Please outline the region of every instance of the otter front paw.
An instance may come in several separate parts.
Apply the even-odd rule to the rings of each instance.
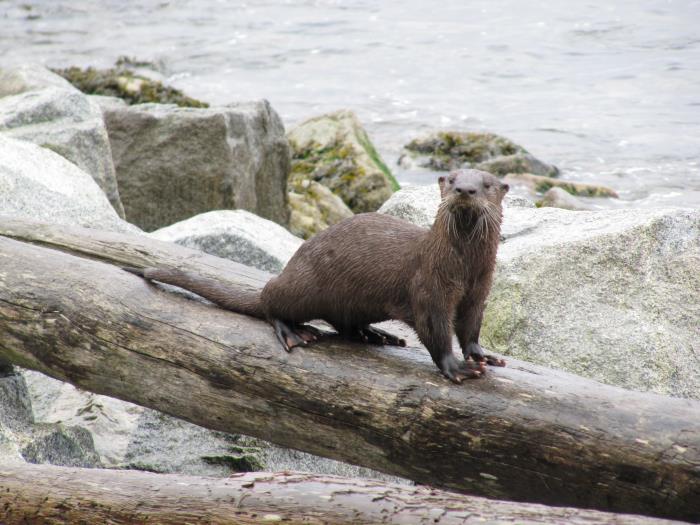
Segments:
[[[489,354],[485,353],[483,348],[477,343],[472,342],[468,344],[467,348],[463,352],[465,360],[472,360],[475,362],[485,363],[491,366],[505,367],[506,363],[505,360]]]
[[[469,361],[464,361],[460,362],[452,355],[448,355],[443,360],[441,364],[440,369],[443,375],[455,383],[460,383],[465,379],[476,379],[482,377],[485,372],[485,368],[483,362]]]

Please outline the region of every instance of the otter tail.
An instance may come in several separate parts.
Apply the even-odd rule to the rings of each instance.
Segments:
[[[227,287],[219,281],[209,278],[195,275],[181,270],[160,268],[146,268],[142,269],[130,267],[122,267],[123,270],[149,280],[152,280],[179,287],[194,293],[225,309],[254,317],[265,318],[260,297],[261,291],[249,289],[243,287],[234,289]]]

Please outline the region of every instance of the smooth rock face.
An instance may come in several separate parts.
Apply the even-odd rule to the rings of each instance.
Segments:
[[[309,238],[346,218],[353,217],[353,213],[344,202],[327,187],[317,182],[306,179],[300,180],[290,180],[289,204],[290,213],[289,229],[293,234],[305,239]]]
[[[59,224],[68,224],[122,232],[136,232],[138,229],[120,219],[103,192],[89,175],[61,156],[47,149],[23,140],[12,139],[0,132],[0,215],[9,216]]]
[[[399,160],[399,164],[406,169],[418,167],[441,171],[469,168],[482,169],[500,177],[508,173],[530,173],[552,177],[560,173],[557,168],[537,159],[520,146],[506,138],[492,133],[476,132],[440,131],[413,140],[404,147],[404,151]]]
[[[499,247],[496,273],[481,332],[481,343],[493,351],[627,388],[677,396],[700,398],[700,340],[697,323],[700,315],[700,213],[696,210],[641,210],[569,211],[551,208],[505,207],[502,233],[506,239]],[[413,206],[421,212],[406,213],[407,205],[394,207],[390,200],[384,210],[423,225],[429,213],[420,202]]]
[[[243,210],[222,210],[204,213],[153,232],[151,236],[157,239],[176,243],[180,245],[195,249],[273,273],[279,273],[303,241],[275,223]]]
[[[63,79],[42,67],[35,66],[0,68],[0,133],[6,136],[26,140],[54,151],[72,162],[92,177],[105,194],[120,217],[124,218],[124,211],[119,195],[108,136],[99,107],[86,96],[74,88]]]
[[[128,220],[149,232],[204,212],[221,209],[244,209],[283,225],[288,223],[286,180],[289,172],[289,149],[281,120],[266,100],[215,108],[181,108],[173,105],[151,104],[118,107],[107,103],[102,106],[111,144],[121,194]]]
[[[350,111],[343,110],[307,120],[289,132],[288,136],[293,155],[291,181],[311,180],[327,186],[334,194],[338,195],[353,212],[357,213],[375,211],[400,187],[389,170],[379,156],[355,114]]]

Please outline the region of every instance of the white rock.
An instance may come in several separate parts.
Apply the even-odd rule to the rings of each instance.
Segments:
[[[103,192],[89,175],[61,156],[46,149],[29,142],[9,138],[0,132],[0,215],[9,216],[59,224],[68,224],[121,232],[134,232],[139,230],[119,218]]]
[[[243,210],[221,210],[204,213],[153,232],[149,234],[156,239],[173,242],[186,247],[197,249],[213,255],[230,259],[237,262],[273,273],[279,273],[299,247],[303,241],[275,223]]]
[[[50,149],[66,158],[91,175],[106,195],[120,217],[124,218],[124,211],[119,196],[109,141],[101,110],[97,103],[73,87],[61,77],[40,66],[0,67],[0,133],[9,137],[27,140]]]

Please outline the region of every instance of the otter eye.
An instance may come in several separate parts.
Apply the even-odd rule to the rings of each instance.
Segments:
[[[491,188],[491,184],[489,183],[485,183],[484,186],[485,189],[489,189]]]
[[[449,183],[452,184],[454,183],[455,179],[455,177],[450,177],[448,180]]]

